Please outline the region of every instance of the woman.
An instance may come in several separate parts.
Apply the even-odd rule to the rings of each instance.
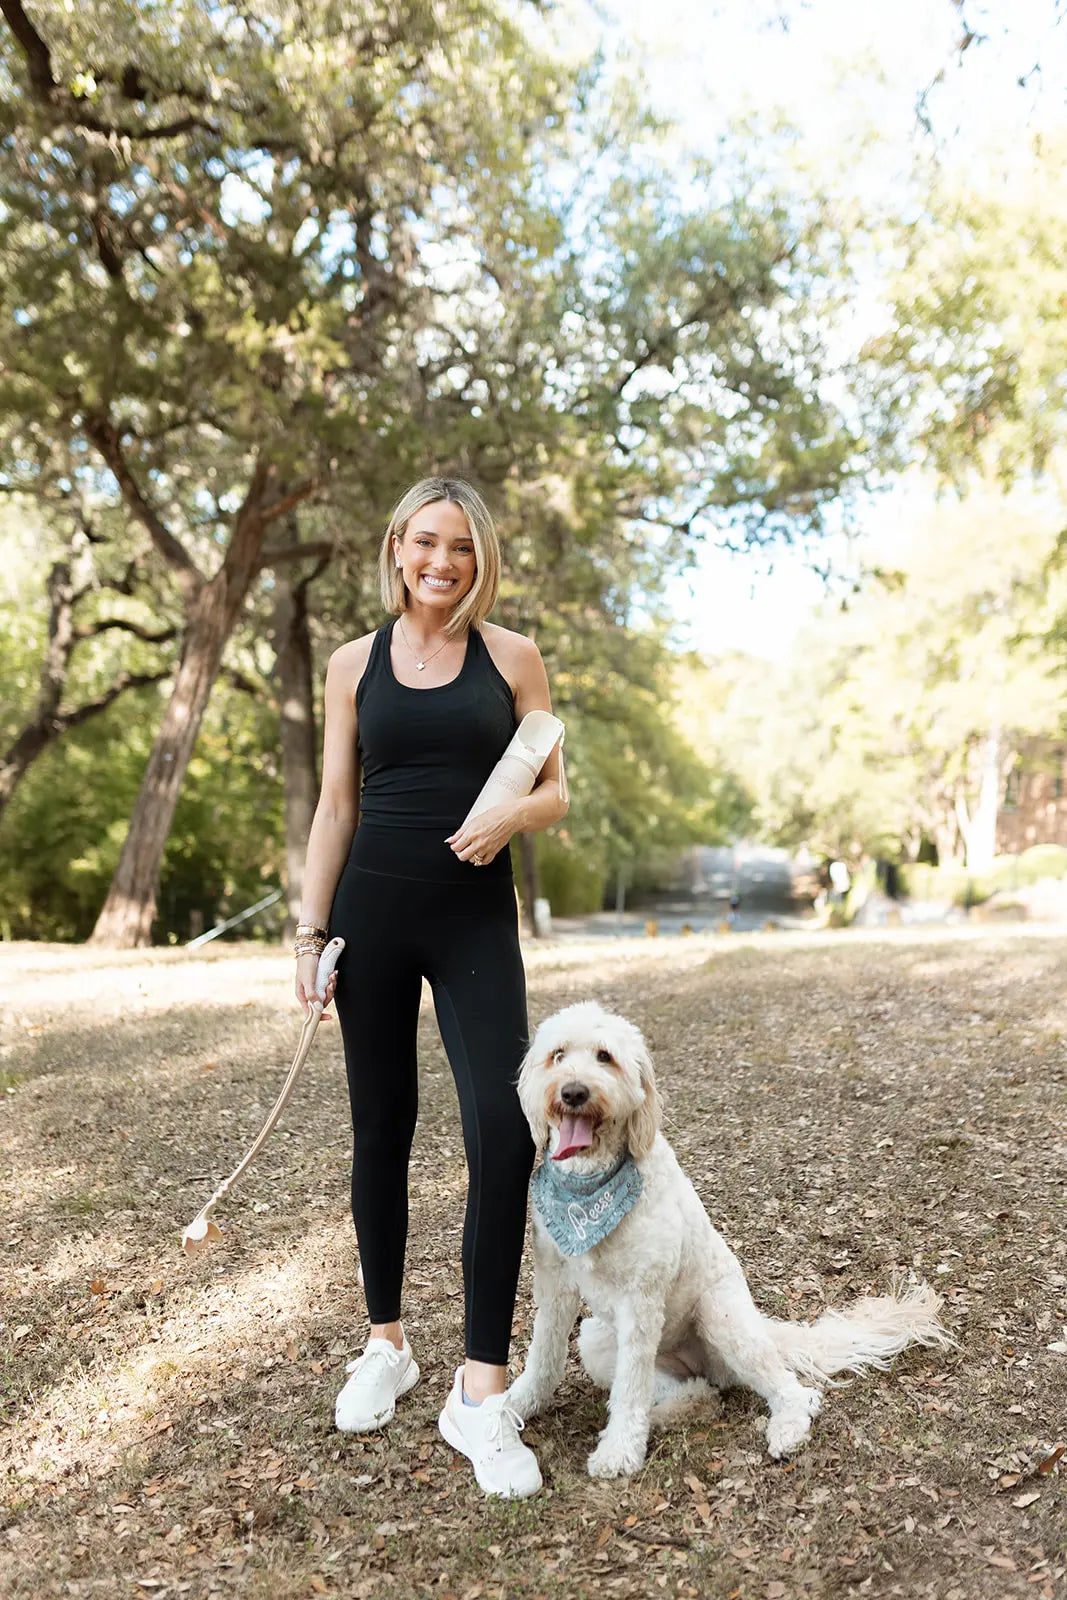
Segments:
[[[296,994],[306,1009],[326,928],[347,941],[336,983],[354,1131],[352,1204],[371,1325],[369,1340],[337,1400],[336,1425],[347,1431],[372,1431],[390,1420],[397,1400],[420,1376],[399,1319],[407,1223],[407,1169],[417,1110],[416,1033],[422,978],[428,978],[459,1096],[469,1176],[462,1254],[465,1289],[466,1355],[439,1421],[445,1439],[470,1459],[485,1492],[521,1496],[541,1487],[536,1458],[517,1436],[521,1423],[503,1400],[533,1148],[514,1084],[527,1039],[526,996],[508,844],[514,833],[542,830],[565,814],[558,750],[550,757],[532,794],[460,824],[525,713],[551,707],[546,672],[534,642],[484,620],[496,600],[500,561],[493,520],[475,490],[461,481],[429,477],[411,488],[395,509],[380,550],[381,599],[395,620],[334,652],[328,665],[322,790],[309,838],[297,962]]]

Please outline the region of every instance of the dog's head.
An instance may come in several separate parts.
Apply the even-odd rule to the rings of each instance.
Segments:
[[[576,1156],[586,1165],[602,1167],[627,1147],[637,1160],[650,1152],[659,1126],[661,1107],[650,1056],[640,1031],[633,1024],[592,1002],[583,1002],[556,1013],[540,1025],[520,1070],[518,1082],[520,1100],[539,1150],[560,1161]]]

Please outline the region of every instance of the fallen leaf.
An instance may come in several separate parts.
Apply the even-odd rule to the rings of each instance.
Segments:
[[[685,1482],[694,1494],[699,1497],[704,1495],[705,1491],[705,1487],[699,1478],[692,1474],[685,1476]]]
[[[601,1549],[611,1539],[613,1531],[610,1526],[604,1526],[599,1531],[596,1542],[596,1548]]]
[[[14,1342],[18,1342],[30,1334],[32,1330],[30,1325],[20,1325],[13,1330],[13,1338]]]
[[[986,1557],[988,1564],[999,1569],[1004,1570],[1017,1571],[1016,1565],[1012,1558],[1006,1555],[994,1554]]]
[[[93,1295],[103,1295],[106,1291],[106,1279],[99,1278],[95,1278],[91,1281],[90,1290]]]
[[[1041,1491],[1030,1491],[1012,1499],[1012,1506],[1018,1509],[1023,1509],[1033,1504],[1041,1498]]]
[[[1041,1474],[1046,1475],[1052,1472],[1061,1458],[1067,1453],[1067,1443],[1061,1443],[1054,1449],[1052,1453],[1037,1465],[1036,1471]]]

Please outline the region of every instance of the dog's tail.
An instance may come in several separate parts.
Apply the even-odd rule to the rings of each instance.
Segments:
[[[911,1286],[895,1285],[889,1295],[863,1297],[845,1310],[828,1310],[813,1324],[766,1319],[766,1325],[783,1359],[798,1375],[820,1386],[838,1372],[860,1373],[887,1368],[891,1359],[912,1343],[950,1347],[956,1342],[940,1322],[941,1297],[924,1282]]]

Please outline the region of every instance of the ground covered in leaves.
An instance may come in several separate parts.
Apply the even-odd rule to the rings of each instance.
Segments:
[[[462,1347],[459,1254],[465,1173],[453,1085],[427,1008],[422,1033],[422,1115],[414,1155],[406,1324],[424,1374],[387,1433],[356,1441],[333,1431],[333,1397],[366,1332],[347,1205],[347,1110],[337,1024],[323,1024],[295,1099],[260,1161],[218,1215],[226,1237],[210,1254],[186,1260],[177,1237],[259,1128],[288,1064],[299,1027],[286,956],[247,948],[112,956],[73,948],[0,945],[3,1039],[0,1057],[0,1592],[13,1598],[50,1596],[475,1597],[695,1596],[718,1600],[787,1600],[858,1595],[974,1600],[1067,1593],[1067,1255],[1063,1210],[1067,971],[1062,940],[1017,929],[608,941],[528,951],[532,1018],[593,995],[639,1022],[649,1040],[667,1102],[667,1133],[715,1221],[745,1262],[758,1304],[771,1313],[807,1319],[910,1270],[937,1284],[958,1349],[909,1351],[886,1373],[830,1392],[808,1447],[784,1467],[764,1456],[755,1397],[730,1393],[721,1414],[655,1438],[642,1474],[611,1484],[583,1472],[605,1410],[573,1360],[557,1407],[526,1430],[545,1470],[546,1492],[527,1503],[485,1502],[435,1426]],[[523,1270],[515,1348],[520,1361],[531,1325],[528,1269]]]

